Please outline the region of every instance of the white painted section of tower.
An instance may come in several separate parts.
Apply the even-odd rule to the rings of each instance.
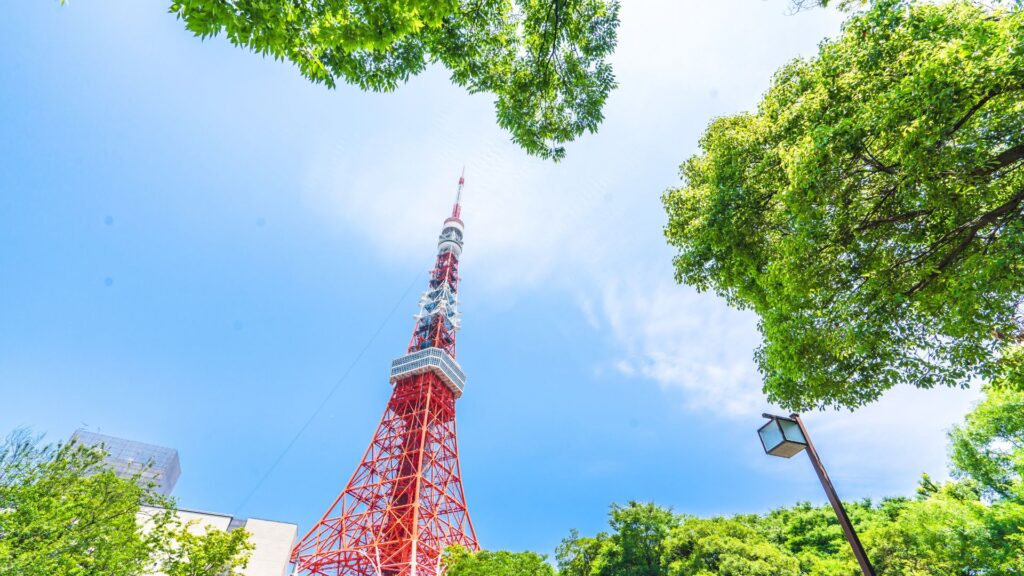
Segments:
[[[439,255],[448,252],[454,252],[457,256],[461,256],[464,230],[464,226],[461,220],[456,218],[448,218],[445,222],[439,239],[438,246]]]
[[[460,329],[461,315],[458,308],[457,294],[452,291],[449,283],[445,282],[435,289],[425,291],[419,302],[420,311],[413,317],[420,323],[442,313],[455,330]]]
[[[444,350],[434,347],[431,347],[407,354],[392,361],[390,377],[390,382],[393,384],[406,377],[432,371],[441,379],[457,398],[463,394],[465,388],[466,376],[460,365]]]

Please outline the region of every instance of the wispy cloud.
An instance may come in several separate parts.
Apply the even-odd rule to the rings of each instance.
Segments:
[[[664,388],[682,390],[686,407],[729,416],[748,416],[764,406],[759,377],[752,359],[753,351],[758,342],[754,316],[727,308],[720,300],[709,294],[699,294],[693,289],[646,277],[633,276],[628,279],[613,279],[604,286],[601,296],[600,316],[621,353],[614,366],[623,376],[649,379]]]

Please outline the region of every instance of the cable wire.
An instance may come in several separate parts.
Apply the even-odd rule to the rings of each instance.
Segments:
[[[418,271],[406,289],[365,344],[327,394],[299,429],[252,489],[235,509],[231,516],[237,516],[238,512],[244,507],[283,460],[302,435],[321,412],[383,330],[394,314],[403,303],[422,275],[424,271]]]

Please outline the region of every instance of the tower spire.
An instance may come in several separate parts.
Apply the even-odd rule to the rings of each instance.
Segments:
[[[450,357],[455,358],[455,335],[460,326],[460,317],[458,305],[459,260],[463,245],[464,224],[460,218],[461,210],[461,197],[464,185],[464,169],[460,177],[456,199],[451,216],[444,221],[438,244],[438,251],[430,282],[420,301],[420,311],[415,317],[416,323],[408,349],[409,354],[427,348],[438,348],[445,351]]]
[[[461,198],[465,181],[464,174],[465,176],[465,167],[464,165],[458,183],[456,199],[452,211],[451,218],[460,218],[461,210]]]

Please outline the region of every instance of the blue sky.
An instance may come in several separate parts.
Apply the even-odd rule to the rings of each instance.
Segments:
[[[176,494],[183,507],[296,522],[305,531],[340,491],[368,442],[388,399],[388,362],[404,351],[441,222],[449,209],[460,169],[467,166],[460,359],[470,379],[458,407],[461,458],[470,512],[484,547],[550,551],[571,527],[590,534],[604,528],[608,503],[650,499],[692,514],[756,512],[802,500],[824,501],[809,464],[764,457],[754,432],[766,408],[751,355],[759,340],[754,317],[727,308],[721,300],[674,284],[660,200],[711,117],[752,108],[776,68],[838,31],[839,14],[820,10],[789,16],[785,0],[625,1],[615,66],[621,86],[610,98],[601,130],[568,147],[568,159],[557,165],[524,155],[495,124],[491,99],[452,87],[442,69],[431,69],[391,95],[367,94],[346,86],[333,91],[306,83],[291,66],[259,57],[215,39],[199,42],[160,3],[106,0],[94,2],[16,2],[0,27],[0,431],[26,425],[56,441],[80,427],[178,448],[183,470]],[[911,494],[921,471],[943,476],[945,435],[977,398],[976,391],[896,391],[859,413],[810,413],[807,422],[843,498]]]

